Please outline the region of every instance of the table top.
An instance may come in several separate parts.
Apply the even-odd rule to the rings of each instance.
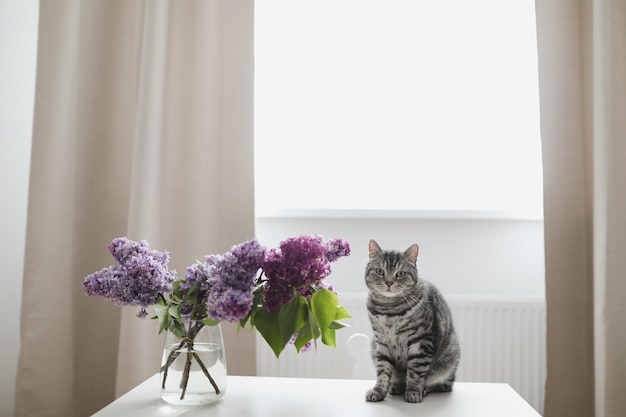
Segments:
[[[455,383],[453,391],[449,393],[432,393],[426,396],[422,403],[406,403],[401,396],[388,395],[382,402],[373,403],[365,401],[365,392],[373,386],[374,381],[362,380],[228,376],[225,396],[216,403],[200,406],[172,406],[160,400],[159,375],[156,374],[94,415],[93,417],[158,416],[265,417],[323,417],[344,416],[375,417],[419,416],[424,417],[502,417],[541,417],[538,413],[507,384],[495,383]]]

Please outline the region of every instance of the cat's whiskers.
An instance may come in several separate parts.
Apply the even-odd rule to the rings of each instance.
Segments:
[[[416,295],[412,293],[405,293],[400,294],[401,299],[405,302],[407,306],[415,305],[418,308],[426,307],[432,312],[432,301],[427,301],[422,298],[420,298]],[[413,303],[410,302],[413,301]]]

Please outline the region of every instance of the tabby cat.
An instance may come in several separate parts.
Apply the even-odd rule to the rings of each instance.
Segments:
[[[404,253],[392,250],[382,250],[375,240],[369,240],[369,261],[366,268],[365,279],[369,292],[367,307],[373,331],[372,354],[376,367],[376,385],[366,393],[366,401],[382,401],[388,393],[402,395],[407,402],[421,402],[429,392],[451,392],[460,358],[460,347],[453,325],[450,309],[440,292],[431,283],[419,278],[416,264],[419,248],[417,244],[410,246]]]

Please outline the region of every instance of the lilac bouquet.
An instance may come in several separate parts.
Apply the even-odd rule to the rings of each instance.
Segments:
[[[298,352],[305,350],[321,338],[323,344],[335,347],[335,331],[346,326],[340,321],[350,317],[347,311],[340,305],[336,294],[324,280],[331,272],[330,264],[339,258],[351,254],[348,243],[340,239],[325,240],[320,236],[300,236],[282,241],[278,248],[267,249],[253,239],[234,246],[224,254],[205,256],[205,262],[199,261],[187,267],[185,277],[177,280],[175,271],[168,269],[169,253],[151,250],[146,241],[135,242],[124,237],[114,239],[108,249],[120,265],[109,266],[84,278],[83,287],[87,296],[100,296],[122,306],[140,306],[138,316],[144,319],[148,314],[146,308],[153,305],[160,324],[159,332],[169,331],[181,340],[179,348],[172,351],[162,368],[164,385],[168,368],[185,347],[192,351],[195,336],[205,326],[212,326],[224,321],[255,329],[260,333],[278,357],[288,344],[293,344]],[[219,390],[209,374],[205,372],[218,394]],[[201,359],[188,353],[188,362]]]

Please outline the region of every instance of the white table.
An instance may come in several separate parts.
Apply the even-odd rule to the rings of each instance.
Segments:
[[[278,378],[229,376],[225,395],[219,402],[203,406],[173,407],[160,400],[159,379],[158,373],[144,382],[94,415],[96,417],[114,417],[131,416],[135,417],[184,416],[237,417],[327,417],[339,416],[382,417],[416,416],[427,417],[541,417],[538,413],[515,392],[508,384],[492,383],[455,383],[453,393],[431,393],[420,403],[406,403],[401,396],[388,395],[382,402],[372,403],[365,401],[365,392],[373,386],[373,381],[358,380],[296,378]]]

